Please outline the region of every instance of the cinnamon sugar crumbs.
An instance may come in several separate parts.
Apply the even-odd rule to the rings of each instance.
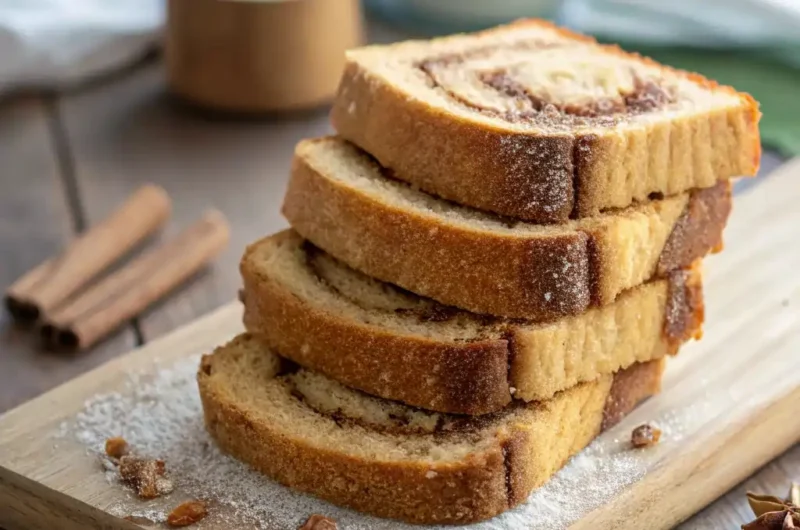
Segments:
[[[124,456],[128,455],[130,451],[130,447],[123,437],[114,437],[108,439],[105,444],[105,454],[111,458],[119,460]]]
[[[192,525],[204,519],[208,514],[207,506],[204,502],[195,500],[196,501],[188,501],[181,504],[172,510],[167,517],[167,524],[171,527],[184,527]]]
[[[164,461],[144,458],[135,456],[126,455],[121,458],[119,462],[119,471],[121,479],[132,488],[134,489],[139,497],[143,499],[152,499],[172,491],[173,487],[172,483],[164,477],[165,473],[165,465]]]
[[[648,424],[643,424],[633,430],[631,437],[631,443],[634,448],[641,448],[656,445],[659,441],[661,434],[661,430]]]

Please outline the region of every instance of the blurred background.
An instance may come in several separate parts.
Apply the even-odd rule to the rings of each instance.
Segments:
[[[206,271],[135,318],[92,349],[71,354],[48,352],[0,311],[0,413],[138,345],[146,343],[233,299],[240,285],[238,262],[245,244],[286,227],[279,211],[294,146],[300,139],[332,133],[326,114],[343,66],[344,50],[357,45],[481,29],[523,17],[542,17],[652,57],[667,64],[692,70],[752,94],[761,104],[765,175],[789,158],[800,155],[800,0],[234,0],[0,0],[0,287],[4,292],[13,282],[108,215],[143,184],[153,182],[164,188],[173,200],[172,218],[158,240],[170,237],[214,206],[231,222],[232,234],[228,247]],[[690,528],[737,527],[750,516],[742,491],[734,491],[692,520]],[[796,449],[753,479],[780,482],[799,456]],[[736,185],[740,190],[759,181],[751,179]]]

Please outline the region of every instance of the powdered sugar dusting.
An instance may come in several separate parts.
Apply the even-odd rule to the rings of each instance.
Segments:
[[[151,379],[130,375],[125,390],[91,398],[73,421],[61,426],[59,435],[74,437],[99,458],[103,454],[105,439],[121,435],[139,455],[165,460],[170,478],[175,482],[176,492],[166,497],[145,503],[131,494],[111,510],[117,516],[133,515],[155,521],[163,521],[170,509],[186,498],[201,498],[211,501],[212,515],[196,528],[234,528],[241,524],[262,529],[297,528],[310,514],[319,513],[337,520],[340,528],[346,530],[404,530],[418,527],[362,515],[292,491],[251,470],[247,466],[220,452],[204,429],[202,410],[195,378],[199,357],[191,357],[159,372]],[[533,493],[523,505],[489,521],[462,527],[472,530],[502,530],[521,528],[546,530],[562,528],[611,499],[624,489],[645,475],[652,452],[631,450],[627,432],[610,431],[575,458],[547,484]],[[679,438],[685,428],[681,414],[673,413],[658,420],[666,438]],[[106,471],[107,479],[119,488],[114,467]],[[703,416],[693,411],[689,416]]]

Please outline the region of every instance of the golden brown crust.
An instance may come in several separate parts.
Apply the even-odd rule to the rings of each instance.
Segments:
[[[266,342],[283,356],[349,386],[380,397],[399,401],[425,409],[458,414],[485,414],[497,411],[511,402],[511,388],[519,399],[548,399],[560,390],[628,366],[635,361],[649,361],[677,352],[679,345],[700,332],[703,317],[701,281],[699,271],[674,273],[669,279],[622,295],[619,308],[611,306],[610,313],[624,320],[627,314],[638,319],[637,331],[621,334],[599,344],[614,343],[614,348],[602,346],[596,355],[588,353],[588,344],[576,352],[566,342],[563,333],[574,335],[574,340],[586,334],[598,337],[612,325],[608,319],[596,316],[597,309],[576,318],[587,322],[564,323],[564,328],[487,320],[492,327],[466,340],[453,340],[436,331],[426,335],[409,331],[402,332],[379,324],[380,312],[375,311],[373,322],[358,320],[315,301],[313,291],[296,292],[259,263],[267,259],[259,256],[262,248],[271,241],[287,241],[298,236],[284,232],[250,246],[242,259],[241,270],[244,282],[245,328],[263,337]],[[587,364],[575,373],[564,373],[552,367],[566,364],[563,358],[577,356]],[[312,271],[308,284],[322,289]],[[393,314],[400,327],[405,317]],[[656,319],[652,326],[643,324]],[[490,333],[491,328],[504,330]]]
[[[544,223],[562,222],[569,218],[592,216],[605,209],[625,207],[634,202],[646,200],[651,193],[674,194],[694,188],[713,186],[718,180],[740,175],[756,175],[760,159],[759,114],[757,103],[749,96],[691,73],[675,70],[612,46],[600,46],[604,51],[692,81],[702,87],[738,96],[740,105],[653,123],[647,127],[611,128],[609,134],[595,132],[525,133],[457,115],[406,92],[360,61],[358,50],[349,56],[331,115],[333,125],[342,136],[366,150],[397,177],[429,192],[459,203],[513,217]],[[553,27],[546,22],[530,20],[483,32],[481,36],[511,32],[526,25]],[[557,32],[566,37],[591,43],[592,39],[563,30]]]
[[[243,264],[242,270],[245,288],[245,305],[244,322],[247,329],[263,335],[271,346],[295,362],[323,373],[347,385],[378,396],[394,399],[432,410],[470,414],[480,414],[500,409],[511,401],[507,377],[507,341],[502,339],[478,338],[473,342],[457,342],[419,335],[401,335],[377,326],[363,325],[315,306],[300,298],[278,282],[268,277],[257,277],[250,266]]]
[[[680,270],[669,273],[669,292],[664,325],[664,333],[666,341],[669,345],[669,354],[676,354],[682,344],[692,338],[699,340],[702,336],[702,325],[704,321],[705,309],[703,297],[701,275],[698,267],[692,271]]]
[[[724,181],[709,189],[666,200],[583,221],[544,233],[503,232],[473,224],[453,224],[444,216],[404,207],[363,191],[315,166],[314,150],[338,149],[364,159],[363,154],[336,138],[301,142],[298,146],[282,212],[300,234],[330,254],[366,274],[444,303],[481,314],[544,321],[582,313],[592,305],[610,304],[623,291],[676,268],[686,267],[710,251],[720,240],[730,208],[730,184]],[[690,208],[674,231],[682,203],[688,199]],[[369,163],[373,173],[381,171],[375,164]],[[663,245],[671,229],[668,247]]]
[[[704,255],[711,250],[721,249],[723,243],[722,234],[732,207],[732,198],[731,185],[727,184],[696,191],[690,196],[688,205],[674,227],[660,256],[657,268],[657,274],[662,275],[674,270],[681,268],[684,264]]]
[[[587,445],[601,430],[605,415],[605,403],[618,403],[617,412],[628,412],[635,404],[658,391],[662,364],[656,361],[632,368],[619,376],[631,380],[625,384],[611,384],[610,377],[566,391],[553,401],[527,405],[533,411],[519,416],[526,419],[510,424],[510,432],[500,433],[493,443],[460,459],[443,462],[394,459],[390,454],[380,459],[347,453],[320,440],[298,436],[293,429],[293,422],[302,420],[287,412],[275,415],[276,421],[260,421],[246,403],[236,399],[236,393],[228,386],[237,383],[217,372],[216,361],[235,347],[241,338],[203,358],[198,378],[207,429],[222,449],[275,480],[290,487],[366,513],[416,523],[468,523],[492,517],[523,501],[532,490],[542,484],[575,453]]]
[[[661,388],[661,379],[666,363],[638,363],[625,370],[619,372],[615,375],[610,395],[605,405],[602,430],[609,429],[621,421],[627,413],[634,408],[643,395],[658,393]]]

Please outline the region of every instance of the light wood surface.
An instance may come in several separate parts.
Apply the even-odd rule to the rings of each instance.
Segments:
[[[800,333],[800,245],[796,245],[796,230],[800,223],[800,185],[800,161],[794,161],[768,179],[739,196],[726,235],[726,251],[706,261],[707,321],[705,339],[690,346],[668,366],[663,393],[640,407],[623,424],[603,436],[624,436],[634,425],[673,414],[691,414],[691,419],[673,440],[666,436],[658,446],[640,454],[648,474],[573,526],[577,528],[671,528],[800,440]],[[127,522],[110,520],[103,511],[125,495],[120,489],[109,485],[86,449],[67,439],[54,444],[53,435],[82,408],[88,396],[121,388],[127,372],[168,365],[180,358],[210,349],[240,329],[238,305],[232,305],[77,379],[13,411],[0,418],[0,523],[12,530],[20,528],[52,528],[53,521],[59,521],[59,528],[82,528],[89,524],[106,528],[132,528]],[[701,520],[689,522],[685,528],[700,528]],[[772,491],[782,495],[789,481]],[[797,469],[788,473],[797,478]]]

